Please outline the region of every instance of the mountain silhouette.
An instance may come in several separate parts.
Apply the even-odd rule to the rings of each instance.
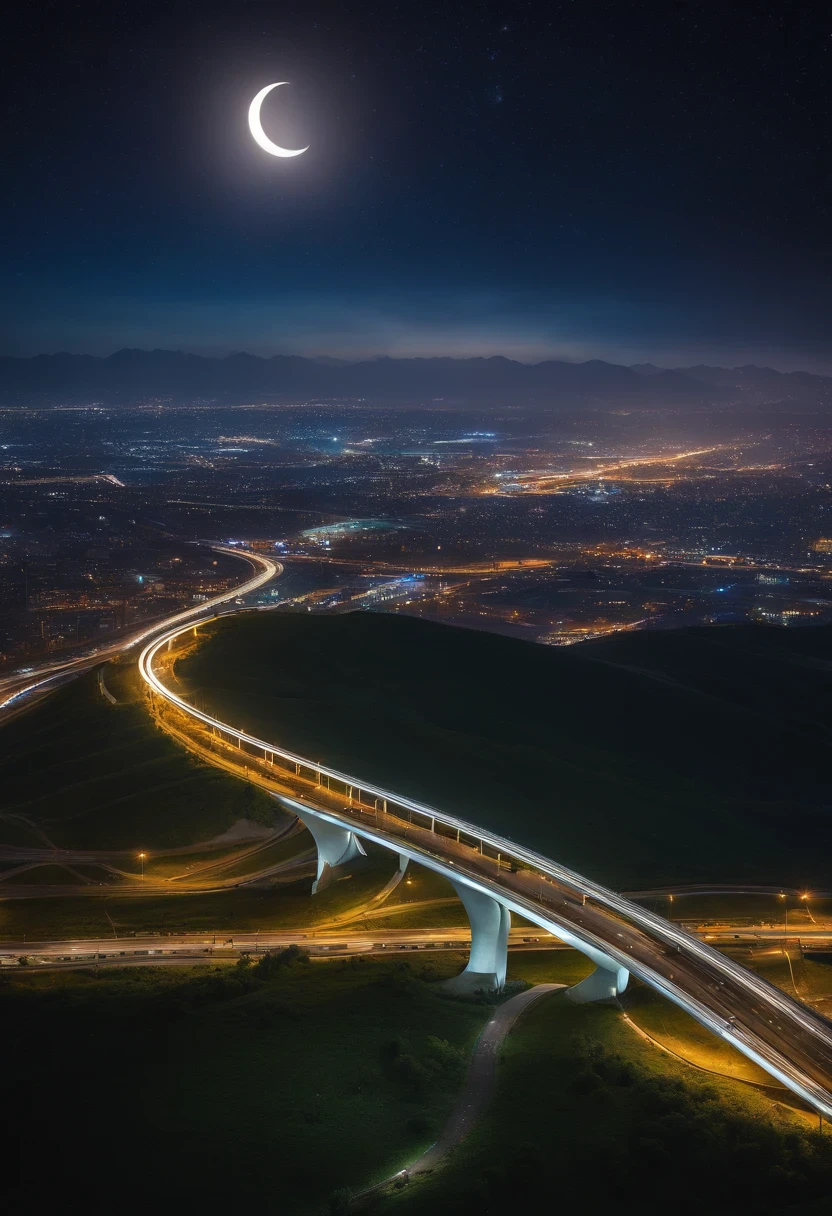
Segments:
[[[672,369],[648,377],[624,366],[598,360],[576,363],[552,360],[529,365],[499,356],[487,358],[384,358],[355,362],[285,355],[264,358],[239,352],[218,359],[176,351],[123,349],[106,358],[62,353],[24,358],[0,357],[0,392],[5,400],[22,404],[36,396],[60,396],[130,401],[155,397],[230,399],[257,396],[292,399],[345,397],[420,402],[441,398],[469,404],[482,402],[558,404],[623,402],[653,406],[724,400],[726,390]]]
[[[723,391],[730,397],[744,400],[749,403],[778,402],[784,403],[817,404],[832,403],[832,378],[803,371],[782,372],[770,367],[751,364],[729,368],[701,364],[673,369],[677,373]],[[631,369],[645,376],[653,377],[663,374],[662,369],[650,363],[632,365]]]
[[[705,366],[665,369],[649,363],[629,367],[600,360],[573,363],[555,359],[527,365],[501,356],[466,358],[382,358],[353,362],[326,357],[308,358],[288,354],[263,358],[240,351],[220,358],[169,350],[122,349],[107,357],[59,353],[28,358],[0,357],[0,396],[5,402],[22,404],[42,398],[98,399],[125,403],[152,398],[235,400],[263,397],[289,401],[316,398],[359,398],[417,404],[437,399],[470,405],[482,403],[559,405],[625,404],[648,407],[725,403],[832,404],[832,378],[750,365],[733,369]]]

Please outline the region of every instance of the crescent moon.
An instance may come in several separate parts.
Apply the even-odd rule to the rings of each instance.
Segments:
[[[274,89],[289,82],[278,82],[269,85],[260,90],[249,105],[248,120],[251,133],[254,139],[263,150],[275,156],[284,158],[297,156],[308,150],[308,146],[298,149],[288,149],[281,147],[270,140],[263,130],[260,118],[260,110],[265,97]]]

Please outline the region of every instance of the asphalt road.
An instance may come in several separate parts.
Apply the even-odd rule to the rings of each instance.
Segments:
[[[0,724],[45,695],[94,667],[150,639],[184,621],[197,622],[205,616],[214,616],[217,608],[264,585],[283,572],[281,564],[263,556],[220,545],[213,545],[214,551],[243,558],[257,568],[257,574],[240,585],[230,589],[195,608],[187,609],[137,631],[133,630],[109,641],[87,649],[69,658],[55,659],[32,668],[10,673],[0,679]]]
[[[171,962],[189,965],[215,957],[219,960],[257,954],[299,943],[314,956],[326,957],[338,954],[364,954],[402,950],[467,949],[470,943],[469,925],[436,929],[350,929],[338,920],[304,929],[242,932],[223,930],[194,933],[157,933],[89,938],[39,941],[11,940],[0,942],[0,965],[17,965],[19,956],[24,955],[35,965],[57,965],[91,960],[121,965],[134,961],[146,963]],[[510,931],[510,947],[530,950],[567,948],[557,939],[541,931],[520,928]]]

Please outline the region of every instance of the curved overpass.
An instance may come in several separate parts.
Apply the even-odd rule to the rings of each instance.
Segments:
[[[479,975],[492,970],[500,984],[500,951],[504,963],[510,911],[515,911],[593,959],[597,970],[573,991],[579,999],[600,999],[623,991],[630,972],[661,993],[771,1074],[827,1118],[832,1118],[832,1025],[812,1010],[674,924],[540,854],[441,811],[320,764],[238,730],[197,709],[164,682],[163,657],[177,638],[192,626],[177,626],[146,645],[138,666],[163,723],[203,755],[224,767],[244,768],[305,820],[318,844],[320,882],[330,865],[340,864],[360,851],[359,839],[371,840],[444,875],[456,885],[472,923],[472,957],[467,970]]]
[[[209,616],[213,617],[215,608],[255,590],[281,573],[283,568],[280,563],[264,556],[224,545],[210,545],[214,551],[246,560],[257,570],[254,576],[193,608],[185,609],[142,630],[97,647],[75,658],[48,663],[32,671],[14,673],[0,680],[0,711],[7,709],[38,689],[44,692],[119,654],[179,625]]]

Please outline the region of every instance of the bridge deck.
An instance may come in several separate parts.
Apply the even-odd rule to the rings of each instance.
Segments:
[[[332,821],[478,889],[589,954],[613,960],[686,1010],[709,1029],[723,1037],[824,1114],[832,1119],[832,1026],[823,1017],[726,956],[676,926],[607,889],[519,845],[440,812],[288,752],[275,745],[235,730],[194,708],[163,682],[154,666],[164,644],[186,630],[179,628],[148,645],[140,659],[140,670],[155,699],[161,721],[219,765],[253,778],[277,794],[294,799]]]

